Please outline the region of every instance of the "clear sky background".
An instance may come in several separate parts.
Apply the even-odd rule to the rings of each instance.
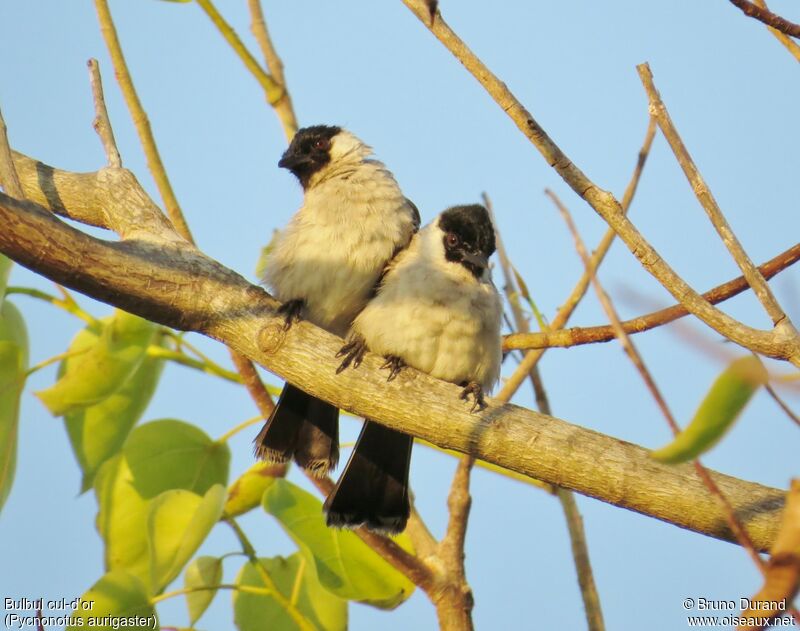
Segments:
[[[597,184],[622,196],[647,126],[647,102],[634,65],[649,60],[659,90],[694,159],[753,260],[762,262],[796,243],[800,229],[798,193],[799,65],[761,25],[745,17],[728,2],[442,1],[444,18],[519,98],[560,146]],[[508,251],[543,313],[552,317],[582,270],[569,235],[543,190],[553,188],[571,209],[587,244],[596,244],[606,227],[564,184],[492,100],[398,0],[263,1],[301,125],[328,123],[346,126],[375,148],[427,222],[448,205],[479,201],[482,191],[490,194]],[[262,92],[197,6],[148,0],[115,0],[111,7],[135,82],[177,194],[199,245],[206,253],[253,280],[259,249],[301,204],[301,188],[276,164],[285,146],[284,135]],[[73,171],[94,171],[106,161],[95,133],[86,59],[99,58],[110,112],[125,166],[158,198],[116,83],[90,0],[4,0],[0,5],[0,103],[14,148],[54,166]],[[92,492],[79,496],[80,477],[61,420],[52,418],[30,393],[54,382],[54,368],[32,377],[22,404],[17,480],[0,518],[0,597],[75,598],[103,574],[101,544],[94,527],[96,505]],[[532,487],[477,470],[466,552],[477,628],[583,629],[585,621],[563,516],[556,499]],[[737,599],[757,591],[759,575],[742,549],[640,515],[579,497],[595,574],[608,629],[670,630],[686,626],[683,598]],[[670,432],[617,343],[548,352],[540,366],[555,416],[651,448],[667,443]],[[738,275],[662,137],[657,137],[631,212],[634,221],[667,261],[701,291]],[[708,467],[782,489],[797,472],[797,428],[761,393],[723,443],[704,459]],[[690,322],[635,338],[679,421],[687,421],[723,364],[707,348],[739,355],[701,324]],[[215,438],[256,412],[244,392],[178,366],[168,366],[145,420],[175,416],[197,424]],[[624,318],[670,303],[669,297],[620,243],[615,245],[600,274]],[[446,524],[445,500],[455,460],[417,446],[410,474],[420,513],[438,537]],[[80,323],[47,305],[15,296],[29,327],[33,363],[63,351]],[[419,591],[394,613],[351,605],[351,629],[434,628],[436,612]],[[270,518],[257,510],[241,521],[263,555],[290,554],[294,546]],[[800,271],[789,270],[770,283],[790,316],[800,322]],[[209,630],[232,628],[229,592],[222,592],[198,627]],[[725,303],[727,312],[765,329],[770,322],[750,295]],[[252,463],[252,430],[232,439],[232,479]],[[227,0],[218,6],[252,48],[245,0]],[[605,324],[606,320],[591,292],[572,319],[575,325]],[[237,547],[227,528],[219,526],[201,551],[217,555]],[[188,622],[179,599],[159,607],[162,624],[181,626]],[[49,283],[16,266],[11,283],[50,289]],[[223,363],[228,355],[218,344],[196,337],[192,340]],[[342,440],[354,440],[359,424],[345,419]],[[514,402],[534,405],[527,384]],[[774,1],[774,11],[796,11],[795,3]],[[791,405],[800,408],[796,392],[783,391]],[[94,304],[91,312],[106,315],[110,307]]]

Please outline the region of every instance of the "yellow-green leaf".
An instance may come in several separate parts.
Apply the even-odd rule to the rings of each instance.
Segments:
[[[347,602],[327,590],[319,583],[314,567],[303,554],[296,553],[287,558],[279,557],[258,559],[283,599],[277,599],[269,595],[242,591],[234,592],[234,620],[239,631],[265,631],[302,629],[296,620],[298,616],[308,623],[306,627],[327,631],[344,631],[347,627]],[[264,589],[265,585],[259,569],[247,562],[242,568],[236,580],[237,585]],[[295,609],[294,618],[287,610],[287,603]]]
[[[186,567],[184,583],[185,588],[212,588],[222,583],[222,559],[208,556],[200,556],[195,559]],[[186,601],[191,625],[195,624],[211,603],[217,592],[217,589],[200,589],[202,590],[186,593]]]
[[[760,360],[753,356],[747,356],[733,361],[714,382],[691,421],[667,446],[652,452],[652,457],[662,462],[671,463],[679,463],[694,459],[714,446],[731,426],[758,388],[766,383],[768,378],[767,372]]]
[[[273,474],[278,469],[284,472],[285,466],[258,460],[232,484],[228,491],[228,496],[225,506],[225,512],[228,516],[236,517],[260,505],[264,491],[271,485],[275,478]]]
[[[316,573],[322,585],[341,598],[362,602],[381,608],[389,609],[394,608],[410,596],[414,589],[414,585],[362,541],[351,531],[328,528],[323,517],[321,502],[295,485],[283,479],[276,479],[264,494],[263,506],[266,511],[276,517],[288,534],[315,565]],[[401,535],[394,540],[404,548],[411,549],[411,545],[406,535]]]
[[[156,331],[155,325],[143,319],[118,310],[114,316],[102,320],[99,325],[86,328],[78,333],[69,348],[69,357],[62,363],[59,380],[52,386],[36,394],[53,415],[61,415],[74,410],[99,403],[119,389],[127,380],[144,359],[147,348],[152,341]]]
[[[75,612],[69,610],[65,613],[74,618],[73,623],[66,627],[68,631],[89,628],[108,631],[116,631],[121,628],[143,631],[151,631],[160,629],[155,610],[149,601],[145,586],[137,577],[123,571],[113,571],[106,574],[98,581],[82,596]]]
[[[178,576],[182,569],[197,550],[221,516],[226,494],[224,485],[215,485],[202,497],[191,492],[179,489],[166,491],[150,502],[147,527],[150,556],[151,578],[151,593],[158,593]]]
[[[99,509],[96,520],[96,527],[105,545],[104,550],[105,570],[125,570],[139,578],[146,586],[150,579],[149,550],[147,536],[147,519],[150,503],[138,492],[133,483],[133,476],[124,457],[118,454],[105,462],[100,468],[95,478],[94,489]]]
[[[133,483],[142,496],[149,499],[166,490],[183,489],[202,495],[215,484],[227,485],[230,457],[230,450],[227,444],[214,441],[198,427],[176,419],[164,419],[146,423],[137,427],[132,431],[123,448],[123,452],[133,475]]]
[[[10,493],[14,478],[16,465],[19,412],[20,399],[24,385],[27,365],[28,343],[26,330],[23,318],[14,305],[7,301],[0,303],[0,511]]]
[[[81,493],[91,488],[98,469],[109,458],[119,452],[133,427],[143,414],[153,395],[163,367],[163,360],[147,356],[118,390],[98,404],[68,412],[65,416],[65,423],[71,445],[83,473]]]

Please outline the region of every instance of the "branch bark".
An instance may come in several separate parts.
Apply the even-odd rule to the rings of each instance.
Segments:
[[[312,394],[356,415],[379,419],[387,426],[417,436],[441,447],[467,453],[502,467],[729,542],[732,538],[720,510],[690,466],[666,466],[651,460],[646,449],[518,406],[491,401],[481,414],[472,414],[458,398],[459,388],[410,369],[389,384],[379,369],[383,359],[368,354],[359,370],[336,375],[336,353],[342,340],[303,321],[285,333],[282,318],[276,314],[277,302],[267,293],[176,236],[111,242],[91,237],[68,225],[38,205],[0,195],[0,251],[33,271],[90,296],[159,323],[179,329],[197,331],[222,342]],[[768,549],[776,534],[784,493],[778,490],[715,473],[713,477],[730,501],[760,550]],[[76,203],[89,216],[127,216],[129,205],[140,204],[140,193],[126,189],[98,194],[101,179],[95,174],[72,174],[43,166],[52,176],[46,183],[60,182],[58,202],[64,213],[74,217]],[[27,197],[48,200],[47,194],[25,190]],[[106,202],[105,211],[90,207],[92,199]],[[20,177],[24,186],[35,186],[38,181]],[[128,226],[130,232],[141,235],[143,230]]]

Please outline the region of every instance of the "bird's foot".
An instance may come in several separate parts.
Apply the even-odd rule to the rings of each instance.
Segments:
[[[302,299],[293,299],[284,303],[277,309],[277,313],[284,316],[284,323],[283,330],[288,331],[294,323],[299,321],[302,319],[301,315],[305,305],[305,301]]]
[[[473,397],[473,404],[471,408],[471,413],[482,410],[486,407],[486,403],[484,399],[483,389],[481,385],[473,381],[467,382],[460,384],[464,386],[459,399],[468,400],[470,393]]]
[[[344,357],[343,361],[337,369],[336,374],[340,373],[352,365],[354,369],[358,367],[362,361],[365,354],[368,350],[365,340],[361,337],[355,337],[346,343],[339,351],[335,357]]]
[[[389,355],[385,357],[385,362],[381,367],[381,369],[389,369],[389,375],[386,381],[393,381],[396,377],[407,365],[405,361],[401,357],[393,355]]]

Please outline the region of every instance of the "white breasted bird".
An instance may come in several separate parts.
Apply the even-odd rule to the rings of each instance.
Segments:
[[[407,245],[419,226],[419,214],[415,206],[404,196],[391,172],[380,162],[370,158],[372,150],[354,135],[340,127],[319,125],[300,129],[277,165],[292,172],[302,185],[304,196],[302,205],[279,236],[267,259],[263,281],[283,304],[280,310],[285,317],[287,329],[296,320],[303,318],[337,335],[345,336],[353,320],[373,294],[388,262]],[[338,459],[338,409],[286,383],[275,409],[254,441],[257,457],[280,463],[294,458],[299,465],[320,477],[336,466]]]
[[[449,208],[416,234],[408,247],[390,263],[375,296],[354,320],[349,339],[339,354],[346,356],[339,370],[358,365],[366,350],[385,356],[390,381],[407,365],[444,380],[464,386],[461,399],[474,398],[473,411],[484,406],[483,390],[492,388],[498,379],[502,357],[500,335],[502,312],[501,299],[491,279],[488,260],[495,249],[495,235],[487,209],[478,204]],[[404,530],[410,511],[408,475],[413,438],[367,419],[352,455],[336,487],[325,503],[328,525],[342,527],[366,526],[372,529],[392,533]]]

